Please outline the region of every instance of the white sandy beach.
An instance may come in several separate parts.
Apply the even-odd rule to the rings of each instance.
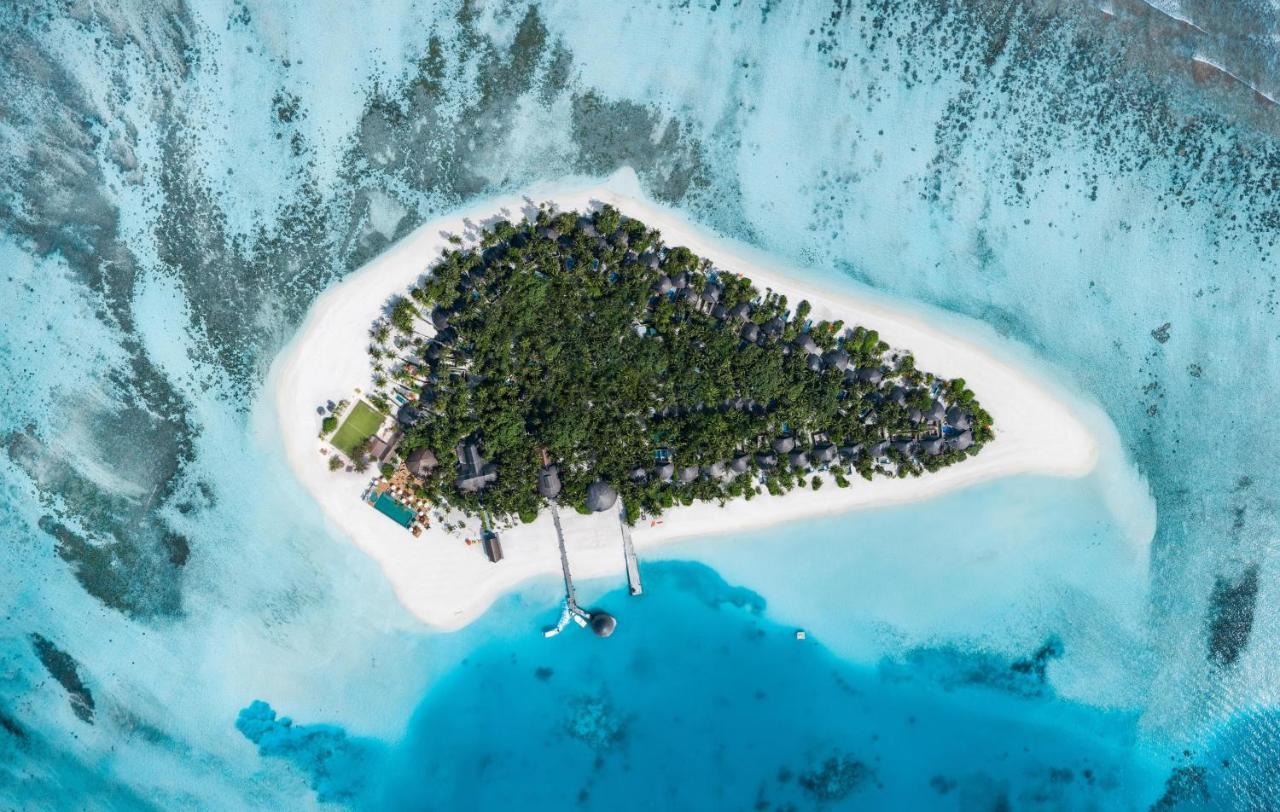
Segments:
[[[805,282],[803,272],[775,262],[751,248],[709,235],[675,212],[644,199],[632,173],[624,171],[603,182],[567,182],[485,202],[426,224],[317,299],[298,335],[274,363],[267,390],[290,466],[336,528],[378,562],[403,603],[424,622],[440,628],[458,628],[474,619],[505,591],[534,576],[561,574],[559,555],[549,515],[501,534],[506,559],[492,565],[480,549],[434,526],[416,538],[359,499],[372,474],[330,473],[320,440],[318,406],[369,389],[368,329],[391,296],[405,293],[448,244],[447,234],[474,235],[477,225],[500,215],[514,221],[543,201],[562,209],[587,210],[605,202],[661,231],[667,246],[683,245],[712,260],[719,270],[745,274],[762,292],[766,287],[786,295],[792,306],[805,298],[812,304],[812,317],[874,328],[891,346],[912,351],[920,368],[948,377],[963,377],[995,421],[997,436],[978,456],[921,478],[854,480],[846,490],[829,483],[820,491],[798,489],[782,497],[763,496],[725,506],[698,505],[670,510],[659,526],[636,526],[634,536],[643,571],[645,552],[674,539],[742,531],[798,518],[918,500],[999,477],[1029,473],[1071,477],[1088,474],[1097,462],[1099,441],[1079,413],[1041,374],[1014,366],[1009,352],[930,326],[935,322],[924,309],[891,306],[870,295],[824,290]],[[617,575],[623,586],[624,561],[616,511],[589,516],[561,512],[574,578]]]

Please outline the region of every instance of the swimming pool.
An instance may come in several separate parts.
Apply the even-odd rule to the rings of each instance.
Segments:
[[[412,526],[415,515],[414,511],[401,503],[388,493],[383,491],[372,504],[378,510],[407,529]]]

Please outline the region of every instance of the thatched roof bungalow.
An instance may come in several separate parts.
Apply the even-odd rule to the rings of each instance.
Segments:
[[[846,351],[837,348],[831,350],[824,354],[823,359],[824,364],[828,367],[836,369],[842,372],[846,370],[849,365],[850,357]]]
[[[958,406],[952,406],[946,413],[946,423],[953,428],[960,430],[967,430],[971,428],[971,416]]]
[[[587,508],[594,512],[601,512],[610,508],[617,502],[617,492],[602,480],[596,480],[588,486],[585,503]]]
[[[542,467],[539,473],[538,480],[538,490],[540,495],[547,499],[555,499],[559,494],[562,487],[558,472],[558,466],[554,464],[549,464]]]
[[[411,452],[406,459],[406,467],[412,475],[422,478],[428,478],[438,466],[438,460],[434,452],[426,448],[418,448]]]

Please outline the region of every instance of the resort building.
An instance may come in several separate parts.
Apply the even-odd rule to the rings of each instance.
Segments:
[[[837,454],[837,450],[835,446],[829,442],[825,442],[815,445],[812,456],[814,464],[819,465],[826,465],[836,459]]]
[[[827,352],[823,357],[823,361],[826,366],[844,372],[849,365],[850,359],[848,353],[841,349],[834,349]]]
[[[428,478],[438,466],[438,461],[435,453],[426,448],[419,448],[411,452],[406,460],[406,467],[411,474],[422,479]]]
[[[480,453],[479,446],[476,442],[464,442],[458,446],[456,451],[459,465],[459,476],[455,483],[458,490],[464,493],[476,493],[482,490],[497,479],[496,465],[486,462]]]
[[[918,446],[918,453],[925,454],[929,456],[937,456],[943,453],[945,449],[944,442],[941,437],[928,437],[919,441]]]
[[[538,480],[538,491],[541,496],[549,500],[554,499],[558,496],[561,490],[561,484],[558,473],[558,466],[551,464],[543,466],[540,470]]]
[[[587,492],[585,504],[588,509],[594,512],[599,512],[609,509],[617,502],[618,496],[615,490],[602,480],[596,480],[589,485]]]

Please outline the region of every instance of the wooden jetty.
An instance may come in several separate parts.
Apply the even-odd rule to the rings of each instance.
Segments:
[[[630,527],[626,520],[625,506],[620,499],[618,514],[623,546],[628,583],[631,595],[638,596],[643,592],[637,558],[632,539]]]

